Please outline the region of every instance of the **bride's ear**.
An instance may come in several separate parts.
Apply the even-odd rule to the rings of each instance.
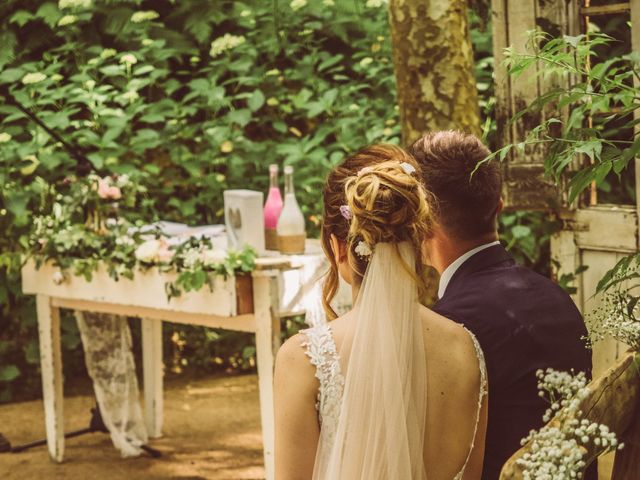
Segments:
[[[339,265],[346,260],[347,255],[346,254],[346,246],[339,240],[335,234],[331,234],[330,239],[331,248],[336,264]]]

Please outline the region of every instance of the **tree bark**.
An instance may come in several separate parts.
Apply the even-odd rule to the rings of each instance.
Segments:
[[[402,125],[402,137],[405,144],[411,143],[429,130],[457,129],[476,134],[480,133],[479,109],[474,71],[473,49],[470,42],[467,5],[467,0],[390,0],[389,7],[392,41],[397,87],[397,95]]]

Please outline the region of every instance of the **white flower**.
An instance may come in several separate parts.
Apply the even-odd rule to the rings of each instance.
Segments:
[[[361,67],[366,67],[372,63],[373,62],[373,58],[369,57],[365,57],[359,62]]]
[[[290,6],[292,10],[296,11],[306,6],[307,4],[307,0],[292,0],[290,4]]]
[[[52,276],[52,280],[54,284],[59,285],[63,283],[65,279],[64,275],[60,270],[56,270],[53,274]]]
[[[151,10],[147,11],[139,11],[134,13],[131,17],[131,21],[134,23],[141,23],[147,21],[153,20],[159,17],[158,12]]]
[[[135,255],[136,259],[143,262],[149,263],[153,263],[156,259],[160,250],[162,244],[158,239],[154,239],[143,242],[136,250]]]
[[[415,173],[416,170],[414,166],[406,162],[404,162],[400,164],[400,167],[404,170],[406,174],[410,175],[414,173]]]
[[[129,90],[121,95],[121,98],[125,101],[132,103],[139,98],[139,94],[134,90]]]
[[[226,51],[234,48],[244,43],[245,43],[245,37],[233,35],[227,33],[221,37],[216,38],[211,44],[210,52],[210,56],[214,58],[218,56],[222,53]]]
[[[367,0],[366,4],[364,5],[368,8],[379,8],[383,6],[386,3],[385,0]]]
[[[25,75],[22,79],[22,83],[26,85],[38,83],[46,79],[47,77],[45,74],[38,72],[34,73],[29,73]]]
[[[204,264],[208,266],[213,266],[224,262],[227,256],[226,251],[213,249],[203,251],[201,255],[201,259]]]
[[[70,25],[76,22],[78,18],[74,15],[66,15],[59,19],[57,26],[63,26]]]
[[[115,49],[111,48],[106,48],[108,49],[104,49],[101,53],[100,56],[102,59],[106,59],[116,55],[117,53],[117,51]]]
[[[360,241],[355,248],[355,252],[358,256],[363,257],[367,257],[371,255],[372,251],[368,244],[363,241]]]
[[[0,134],[0,143],[4,143],[9,142],[12,138],[12,137],[9,133],[3,132],[1,133]]]
[[[244,9],[246,10],[242,10],[240,14],[241,17],[246,17],[250,16],[252,12],[250,10]]]
[[[93,90],[96,84],[97,83],[93,80],[87,80],[84,84],[85,88],[88,90]]]
[[[79,8],[88,8],[92,6],[92,0],[59,0],[58,5],[60,10],[66,9]]]
[[[154,40],[147,38],[146,38],[142,40],[142,45],[145,46],[151,46],[154,42]]]
[[[124,54],[120,59],[120,63],[123,63],[131,65],[136,64],[138,61],[136,57],[132,54]]]

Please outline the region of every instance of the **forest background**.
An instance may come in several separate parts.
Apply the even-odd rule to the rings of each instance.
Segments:
[[[22,295],[20,287],[20,254],[27,249],[35,214],[48,188],[90,168],[104,175],[126,175],[145,192],[133,215],[137,221],[173,220],[192,225],[222,223],[222,191],[232,188],[248,188],[267,192],[269,163],[296,167],[296,189],[312,237],[317,235],[320,223],[321,191],[327,171],[356,149],[374,142],[402,143],[387,6],[382,0],[294,0],[290,2],[182,0],[61,0],[57,3],[38,0],[8,0],[0,5],[0,89],[11,87],[12,94],[87,156],[92,165],[81,165],[64,148],[9,103],[0,104],[0,372],[0,403],[40,395],[37,323],[33,298]],[[255,368],[253,335],[170,324],[164,324],[165,367],[168,375],[242,372]],[[559,226],[552,215],[539,212],[511,211],[501,216],[501,239],[519,262],[550,276],[549,237]],[[469,21],[483,138],[493,150],[500,148],[495,134],[491,24],[486,2],[471,3]],[[61,319],[65,377],[86,377],[81,342],[73,316],[68,313]],[[632,203],[633,182],[605,179],[599,186],[603,202]],[[140,359],[139,322],[131,321],[135,353]],[[605,31],[619,31],[622,20],[613,17],[600,27]],[[299,327],[301,319],[289,319],[286,331]],[[570,278],[562,281],[568,289]]]

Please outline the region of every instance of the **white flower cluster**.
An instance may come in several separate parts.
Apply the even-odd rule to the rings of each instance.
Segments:
[[[184,266],[188,268],[193,268],[201,265],[211,267],[224,263],[227,256],[227,252],[219,249],[210,249],[190,248],[183,252],[182,257]]]
[[[33,73],[26,73],[22,79],[22,84],[27,85],[38,83],[46,79],[47,77],[46,75],[40,72],[37,72]]]
[[[637,302],[635,298],[627,292],[621,291],[616,291],[605,294],[602,307],[593,312],[592,317],[594,317],[590,331],[590,341],[595,342],[610,337],[620,341],[628,345],[635,350],[640,350],[640,302]]]
[[[82,8],[90,8],[92,5],[92,0],[59,0],[58,4],[58,8],[61,10],[67,9]]]
[[[530,451],[524,454],[517,462],[523,469],[523,479],[528,480],[559,480],[580,478],[586,465],[584,458],[586,447],[590,442],[607,450],[622,448],[624,444],[619,444],[615,434],[606,426],[581,417],[580,405],[589,393],[585,374],[572,375],[566,372],[559,372],[552,369],[540,370],[536,373],[541,397],[549,396],[550,406],[545,413],[544,421],[548,422],[553,415],[558,422],[543,426],[539,431],[532,430],[527,438],[522,440],[522,445],[530,443]]]
[[[241,44],[245,43],[245,37],[233,35],[227,33],[221,37],[216,38],[211,44],[210,52],[210,56],[214,58],[226,51],[235,48]]]
[[[134,23],[144,23],[142,22],[153,20],[159,17],[158,12],[151,10],[147,11],[139,11],[134,13],[131,17],[131,21]]]
[[[73,15],[64,15],[58,22],[57,26],[65,26],[73,24],[78,20],[77,16]]]
[[[290,8],[295,11],[296,11],[307,6],[307,0],[292,0],[290,3]]]

